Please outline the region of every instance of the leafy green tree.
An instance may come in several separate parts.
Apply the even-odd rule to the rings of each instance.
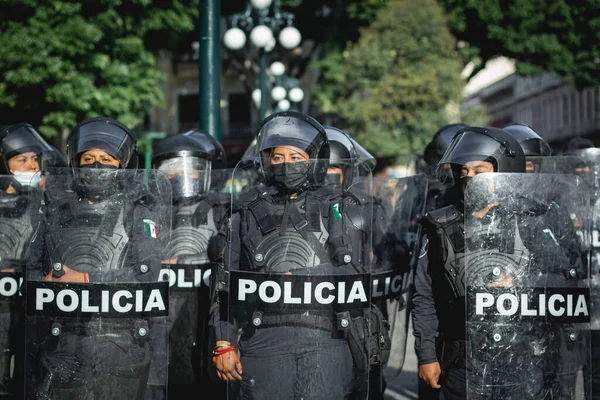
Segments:
[[[448,108],[451,103],[458,103],[464,83],[460,76],[461,64],[455,51],[455,40],[449,31],[442,8],[433,0],[392,0],[378,12],[376,20],[363,32],[357,43],[350,43],[342,53],[333,53],[322,62],[324,77],[319,93],[319,102],[324,111],[342,117],[336,124],[354,137],[369,151],[378,158],[393,158],[405,153],[413,153],[421,150],[440,127],[448,122]]]
[[[598,71],[600,64],[600,0],[573,1],[569,0],[554,0],[550,1],[536,0],[439,0],[448,12],[451,30],[460,42],[466,62],[473,61],[475,65],[471,77],[485,67],[487,61],[500,55],[515,59],[517,63],[517,71],[525,76],[546,71],[554,73],[564,79],[572,82],[579,87],[596,86],[600,84],[600,75]]]
[[[0,24],[0,124],[27,122],[37,127],[48,138],[65,134],[79,121],[89,116],[102,115],[116,118],[130,126],[137,125],[146,111],[161,101],[160,84],[163,77],[156,64],[155,51],[176,44],[178,35],[194,28],[194,21],[198,15],[198,0],[173,0],[157,2],[149,0],[118,0],[84,1],[50,0],[42,2],[31,0],[0,0],[1,15]]]

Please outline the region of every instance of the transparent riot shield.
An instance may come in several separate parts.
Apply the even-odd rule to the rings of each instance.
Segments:
[[[0,355],[0,395],[9,398],[23,398],[23,365],[25,326],[25,302],[20,290],[22,284],[25,267],[31,251],[31,241],[36,232],[39,221],[37,212],[41,204],[41,189],[39,185],[27,186],[21,184],[12,176],[0,176]]]
[[[304,398],[340,399],[352,396],[365,399],[369,394],[369,373],[371,366],[379,362],[379,335],[387,337],[387,331],[373,332],[378,322],[383,326],[383,315],[371,307],[370,278],[371,230],[371,203],[360,203],[370,195],[355,198],[344,192],[341,185],[312,183],[292,192],[286,190],[268,179],[259,179],[233,197],[226,255],[222,267],[228,280],[220,305],[220,322],[216,334],[217,356],[215,360],[218,371],[225,359],[237,361],[239,356],[240,368],[228,390],[229,399],[240,395],[263,399]],[[261,171],[245,171],[242,165],[234,173],[234,180],[239,176],[263,175]]]
[[[171,220],[171,187],[166,177],[161,172],[96,168],[51,170],[47,173],[40,226],[32,244],[32,253],[28,262],[24,290],[26,297],[26,333],[25,356],[26,398],[45,399],[123,399],[164,398],[166,391],[166,379],[159,381],[157,377],[166,377],[167,359],[167,340],[166,317],[169,311],[168,282],[159,282],[164,243],[169,243]]]
[[[231,180],[233,170],[212,170],[206,186],[195,195],[183,198],[176,198],[174,189],[170,243],[166,243],[163,258],[163,267],[158,280],[169,282],[170,291],[168,324],[169,336],[169,369],[168,373],[169,393],[181,395],[193,385],[201,385],[205,387],[215,381],[214,369],[211,361],[213,346],[209,345],[210,340],[208,327],[209,313],[209,299],[211,276],[211,263],[209,255],[209,243],[226,223],[229,216],[230,194],[225,193],[227,182]]]
[[[571,211],[589,209],[590,189],[578,176],[558,174],[514,174],[494,173],[477,175],[468,186],[465,195],[465,245],[464,270],[456,272],[464,276],[466,291],[466,333],[467,387],[468,398],[478,399],[501,398],[505,399],[584,398],[589,395],[590,297],[588,269],[581,256],[586,249],[577,228],[572,225]],[[589,227],[589,213],[580,215],[584,227]]]
[[[373,180],[374,207],[373,234],[374,259],[372,267],[372,290],[373,302],[380,307],[390,324],[390,336],[392,344],[389,360],[385,364],[384,375],[387,385],[392,385],[402,370],[405,358],[407,338],[409,333],[410,296],[413,285],[412,279],[419,253],[421,230],[418,220],[423,215],[427,194],[428,180],[425,175],[420,174],[398,179],[389,178]]]

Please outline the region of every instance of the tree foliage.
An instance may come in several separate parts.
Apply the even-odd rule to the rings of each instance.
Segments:
[[[464,84],[460,76],[461,65],[455,51],[455,40],[449,32],[443,11],[435,0],[393,0],[377,13],[377,18],[362,34],[357,43],[349,43],[343,52],[330,54],[322,63],[324,70],[324,79],[319,92],[320,105],[325,111],[342,117],[337,124],[358,140],[369,151],[378,158],[395,157],[403,153],[416,152],[423,148],[437,129],[448,122],[448,105],[459,102],[461,90]]]
[[[573,82],[579,87],[596,86],[600,83],[598,71],[600,64],[600,0],[573,1],[569,0],[554,0],[550,1],[536,0],[439,0],[446,10],[449,16],[451,30],[458,40],[469,44],[461,49],[467,62],[474,61],[476,66],[471,77],[483,68],[488,60],[496,56],[502,55],[517,60],[517,71],[525,76],[545,71],[554,73],[563,79]]]
[[[84,1],[49,0],[44,2],[29,0],[0,0],[3,17],[0,21],[0,113],[3,123],[27,122],[37,126],[44,135],[51,137],[70,129],[79,121],[89,116],[102,115],[116,118],[131,126],[135,126],[147,110],[161,101],[160,85],[163,76],[156,66],[154,51],[172,45],[180,33],[193,29],[198,13],[197,0],[187,1],[116,0]]]

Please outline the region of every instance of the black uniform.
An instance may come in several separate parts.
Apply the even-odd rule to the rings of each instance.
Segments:
[[[362,212],[361,208],[344,204],[343,197],[328,187],[321,187],[329,159],[326,136],[322,127],[314,119],[291,112],[274,114],[263,122],[257,146],[262,161],[261,172],[267,185],[244,191],[234,202],[228,233],[229,243],[224,255],[226,270],[213,273],[218,280],[225,275],[251,277],[258,279],[285,280],[286,274],[291,274],[291,279],[312,279],[317,286],[320,275],[335,275],[342,279],[365,272],[365,250],[369,235],[370,215]],[[263,303],[254,307],[232,304],[237,293],[231,282],[228,300],[221,296],[220,311],[212,314],[217,340],[227,339],[239,350],[245,378],[240,382],[242,398],[270,399],[276,398],[341,399],[351,395],[357,396],[366,395],[366,369],[370,360],[360,360],[359,352],[365,349],[350,332],[353,316],[349,311],[340,310],[334,305],[317,308],[281,304],[279,308]],[[268,165],[270,150],[280,146],[296,146],[310,155],[309,163],[297,162]]]
[[[0,395],[12,398],[23,398],[24,310],[24,298],[19,295],[19,288],[23,279],[24,266],[29,257],[31,248],[31,239],[35,234],[39,221],[37,212],[41,204],[41,189],[39,185],[42,171],[24,173],[10,170],[8,160],[23,153],[33,152],[37,155],[39,167],[42,167],[42,160],[45,160],[50,148],[30,124],[23,123],[0,128],[0,260],[2,287],[0,306],[0,350]]]
[[[419,365],[440,362],[442,370],[441,384],[446,399],[462,399],[466,397],[466,368],[465,295],[464,266],[465,247],[463,206],[460,203],[429,211],[421,221],[426,233],[415,277],[415,289],[412,299],[412,313],[415,344]],[[444,163],[455,163],[459,165],[468,161],[491,159],[495,160],[495,171],[525,170],[525,160],[520,146],[508,133],[478,128],[464,128],[459,130],[439,164],[443,168]],[[437,339],[441,341],[443,349],[442,357],[438,356],[439,341],[436,346]],[[460,143],[465,143],[464,147],[456,147]]]
[[[133,134],[117,121],[100,117],[83,122],[75,128],[69,140],[69,157],[73,170],[56,170],[51,173],[53,185],[45,191],[44,220],[33,244],[32,257],[27,266],[26,290],[28,298],[27,347],[27,393],[33,398],[76,399],[143,399],[145,394],[156,330],[165,329],[158,316],[166,316],[168,285],[158,283],[162,250],[158,235],[168,235],[168,228],[157,210],[161,209],[160,196],[166,196],[155,186],[152,195],[144,186],[143,177],[136,174],[137,150]],[[115,169],[99,163],[79,165],[79,156],[89,149],[101,149],[117,159],[122,167],[129,166],[132,170]],[[44,277],[61,278],[65,267],[87,275],[83,283],[47,282]],[[41,302],[50,292],[54,293],[40,309]],[[70,296],[71,301],[60,300]]]
[[[225,397],[225,385],[221,383],[217,389],[212,366],[209,362],[212,356],[208,328],[209,305],[210,265],[207,250],[210,240],[221,228],[229,214],[230,196],[218,192],[225,176],[231,177],[230,170],[212,171],[213,167],[224,166],[226,156],[221,146],[208,134],[199,130],[192,130],[184,134],[170,137],[160,142],[154,152],[152,165],[169,177],[173,191],[172,234],[166,246],[163,258],[173,263],[161,276],[161,280],[168,280],[171,286],[170,307],[168,320],[169,338],[169,395],[179,396],[198,390],[209,390],[215,395],[220,388],[222,397]]]

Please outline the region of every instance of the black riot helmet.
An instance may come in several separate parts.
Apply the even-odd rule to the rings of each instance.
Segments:
[[[174,199],[195,198],[200,195],[208,193],[210,186],[210,182],[212,163],[212,158],[215,148],[209,140],[201,140],[191,135],[182,134],[168,137],[159,142],[153,154],[152,163],[154,168],[164,173],[170,180]]]
[[[436,132],[428,145],[424,148],[423,159],[428,165],[435,168],[447,149],[456,133],[460,130],[467,127],[465,124],[456,123],[454,124],[448,124],[442,127]]]
[[[355,139],[348,135],[348,136],[354,147],[358,161],[358,173],[360,177],[369,176],[375,168],[377,163],[376,158],[359,144]]]
[[[30,124],[22,123],[2,127],[0,131],[0,174],[7,175],[12,174],[8,165],[8,160],[17,155],[30,152],[37,154],[41,158],[45,154],[51,152],[52,148],[48,144]]]
[[[526,166],[525,156],[523,150],[516,139],[510,133],[498,128],[467,127],[458,131],[451,142],[447,150],[438,163],[438,176],[444,178],[447,176],[444,172],[445,165],[449,163],[454,173],[455,177],[466,163],[472,161],[486,161],[491,163],[494,167],[494,172],[526,172]]]
[[[520,144],[526,157],[550,156],[552,154],[552,150],[548,143],[529,126],[521,123],[513,123],[503,127],[502,129],[510,133]]]
[[[569,140],[563,149],[561,154],[565,156],[579,156],[593,158],[599,153],[600,153],[600,149],[596,147],[593,141],[589,139],[576,136]]]
[[[295,111],[286,111],[272,114],[262,122],[256,139],[257,143],[256,147],[259,155],[260,168],[266,182],[284,192],[293,193],[301,189],[313,189],[323,184],[328,169],[330,153],[329,144],[325,130],[322,125],[310,116]],[[302,150],[308,155],[308,162],[286,162],[279,164],[272,164],[270,160],[271,152],[276,148],[289,146]]]
[[[347,134],[338,128],[326,126],[325,129],[329,143],[330,151],[329,167],[341,168],[343,175],[328,173],[326,179],[328,183],[341,186],[345,188],[349,187],[353,182],[355,177],[359,162],[354,145]]]
[[[598,178],[596,174],[596,167],[600,162],[600,148],[596,147],[593,141],[589,139],[576,136],[569,140],[566,144],[561,153],[564,156],[569,159],[569,166],[570,172],[580,176],[585,181],[591,185],[597,185],[596,181]]]
[[[67,158],[73,173],[73,189],[81,196],[94,201],[100,201],[114,194],[118,187],[120,176],[117,169],[137,169],[138,161],[138,150],[136,137],[132,131],[119,121],[106,117],[94,117],[80,122],[71,132],[67,140]],[[90,164],[80,164],[82,154],[90,150],[97,150],[103,151],[119,161],[119,166],[97,162]]]
[[[94,117],[83,121],[74,128],[67,139],[67,159],[72,168],[78,168],[81,154],[88,150],[97,149],[104,151],[120,162],[119,168],[137,169],[139,151],[137,145],[137,139],[134,133],[122,123],[114,119],[106,117]]]
[[[226,152],[220,142],[218,141],[211,135],[205,131],[200,129],[193,129],[183,133],[183,136],[188,136],[198,141],[201,147],[207,151],[210,157],[211,165],[213,169],[222,169],[226,168],[227,164]]]
[[[4,126],[0,129],[0,175],[13,175],[12,180],[1,183],[2,189],[6,189],[7,184],[9,183],[19,190],[25,190],[26,187],[32,187],[37,186],[40,181],[44,158],[53,150],[30,124],[23,123],[19,123],[14,125]],[[14,157],[25,153],[34,153],[37,157],[38,166],[40,170],[36,171],[11,171],[9,164],[9,160]]]

